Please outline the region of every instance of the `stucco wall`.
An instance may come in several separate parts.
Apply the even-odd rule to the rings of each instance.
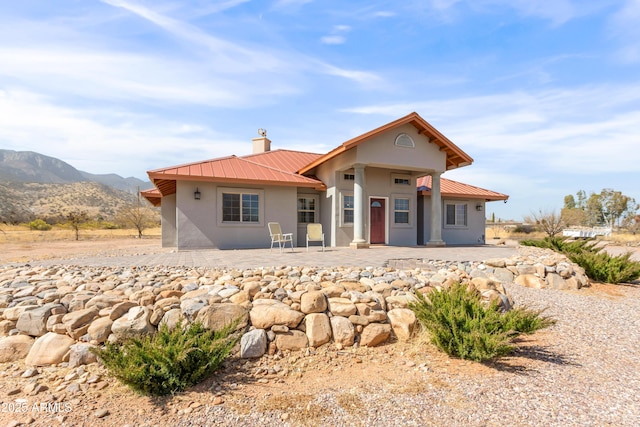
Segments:
[[[355,162],[376,166],[394,168],[398,167],[408,171],[422,171],[445,170],[446,160],[446,154],[435,144],[429,142],[427,137],[418,133],[415,127],[408,124],[377,136],[357,146]],[[415,143],[415,148],[396,146],[395,141],[397,136],[402,133],[409,135]]]
[[[161,211],[162,246],[163,247],[177,247],[176,211],[176,197],[174,193],[173,195],[169,195],[162,198]]]
[[[212,248],[227,249],[234,248],[265,248],[270,246],[270,240],[267,224],[272,221],[279,222],[284,232],[292,232],[296,242],[296,197],[297,191],[295,187],[281,187],[267,188],[256,186],[221,186],[210,182],[177,182],[177,204],[178,248],[183,249]],[[259,216],[261,220],[257,223],[226,223],[222,222],[221,196],[223,192],[242,190],[243,189],[259,194],[260,211]],[[195,200],[193,194],[197,186],[201,194],[201,200]]]
[[[448,198],[444,197],[442,201],[442,207],[443,211],[442,216],[444,225],[446,216],[445,209],[447,202],[460,203],[467,203],[467,227],[454,227],[443,225],[442,232],[442,239],[448,245],[473,245],[485,243],[485,204],[483,200],[464,199],[466,200]],[[424,231],[423,236],[424,242],[428,242],[430,237],[431,197],[423,197],[423,205]],[[476,204],[481,204],[482,210],[477,212],[476,208]]]

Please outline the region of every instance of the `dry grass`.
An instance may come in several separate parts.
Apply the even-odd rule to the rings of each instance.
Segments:
[[[516,240],[518,241],[527,239],[536,240],[542,239],[546,237],[546,233],[537,231],[529,233],[516,233],[512,231],[512,229],[499,225],[490,225],[485,228],[485,234],[487,242],[491,242],[492,240],[507,239]],[[615,232],[610,236],[602,237],[601,235],[598,239],[613,243],[624,245],[640,245],[640,234],[634,234],[627,232]]]
[[[276,396],[271,396],[258,403],[254,409],[265,412],[268,411],[280,411],[286,414],[288,418],[301,425],[306,425],[313,426],[318,425],[326,418],[332,415],[331,411],[323,405],[313,402],[316,396],[309,394],[286,394],[284,393]]]
[[[23,243],[48,242],[70,240],[75,240],[75,232],[69,228],[54,226],[51,230],[45,231],[31,230],[27,225],[2,225],[0,233],[0,243]],[[137,231],[133,229],[92,229],[80,229],[80,240],[95,240],[116,239],[137,237]],[[161,236],[161,228],[157,227],[150,229],[144,230],[143,236],[146,237],[156,238]]]

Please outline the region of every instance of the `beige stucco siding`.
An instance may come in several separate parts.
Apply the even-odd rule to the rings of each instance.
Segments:
[[[430,143],[427,137],[418,133],[414,126],[407,124],[392,131],[384,133],[361,144],[356,147],[357,152],[353,163],[360,163],[372,166],[395,168],[399,167],[408,171],[444,171],[446,166],[446,155],[435,143]],[[415,143],[415,148],[396,146],[395,141],[397,136],[403,133],[409,135]]]
[[[225,249],[234,248],[260,248],[269,247],[270,241],[267,224],[272,221],[280,222],[283,232],[289,232],[294,233],[294,241],[297,233],[296,228],[296,188],[289,187],[228,186],[199,182],[177,182],[177,205],[178,249],[213,248]],[[222,195],[226,192],[239,192],[255,194],[259,194],[259,223],[226,223],[222,221]],[[195,200],[193,194],[197,186],[201,194],[201,200]]]
[[[177,245],[176,213],[176,198],[175,194],[162,197],[161,212],[162,245],[162,247],[176,247]]]
[[[483,200],[477,199],[458,199],[443,197],[442,205],[443,213],[443,217],[442,239],[449,245],[473,245],[485,243],[485,204]],[[449,203],[460,204],[462,203],[467,204],[467,226],[450,226],[446,225],[446,205]],[[423,197],[424,207],[423,211],[424,223],[423,238],[425,242],[429,240],[430,232],[431,197]],[[481,211],[476,210],[477,204],[481,205]]]

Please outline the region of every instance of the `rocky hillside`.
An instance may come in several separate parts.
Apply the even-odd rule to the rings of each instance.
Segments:
[[[0,221],[11,222],[23,222],[38,218],[48,218],[57,217],[74,210],[86,211],[92,218],[101,217],[108,220],[112,218],[120,208],[136,202],[138,188],[143,189],[151,188],[153,184],[134,178],[123,178],[115,174],[98,175],[80,171],[63,161],[36,153],[7,150],[0,150]]]
[[[71,183],[88,181],[100,183],[126,192],[135,193],[138,188],[143,189],[152,188],[151,183],[132,177],[124,178],[116,174],[96,174],[80,171],[64,161],[37,153],[28,151],[17,151],[0,149],[0,182],[11,182],[54,183]]]

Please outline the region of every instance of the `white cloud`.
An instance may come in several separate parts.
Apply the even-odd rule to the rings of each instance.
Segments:
[[[330,35],[328,36],[324,36],[320,39],[323,44],[334,45],[338,45],[343,44],[346,42],[346,38],[344,36],[338,35]]]
[[[321,37],[321,41],[323,44],[336,45],[343,44],[346,42],[346,38],[344,34],[350,31],[351,27],[347,25],[335,25],[332,29],[329,35]]]
[[[119,110],[88,108],[83,110],[61,107],[41,95],[19,90],[0,90],[0,142],[4,148],[22,151],[35,151],[71,162],[77,168],[94,173],[118,173],[125,176],[133,175],[144,179],[146,171],[165,164],[168,157],[175,164],[215,157],[229,154],[229,147],[239,143],[198,124],[139,114],[125,113]],[[210,141],[217,141],[216,146]]]
[[[640,141],[640,110],[628,111],[630,105],[640,105],[640,86],[636,84],[636,89],[603,85],[569,90],[558,89],[535,92],[516,92],[482,96],[457,98],[419,102],[363,106],[344,110],[355,113],[380,115],[394,119],[414,110],[475,158],[507,160],[507,164],[520,164],[524,167],[545,169],[561,173],[570,170],[574,173],[584,174],[637,171],[640,163],[640,151],[636,148]]]

